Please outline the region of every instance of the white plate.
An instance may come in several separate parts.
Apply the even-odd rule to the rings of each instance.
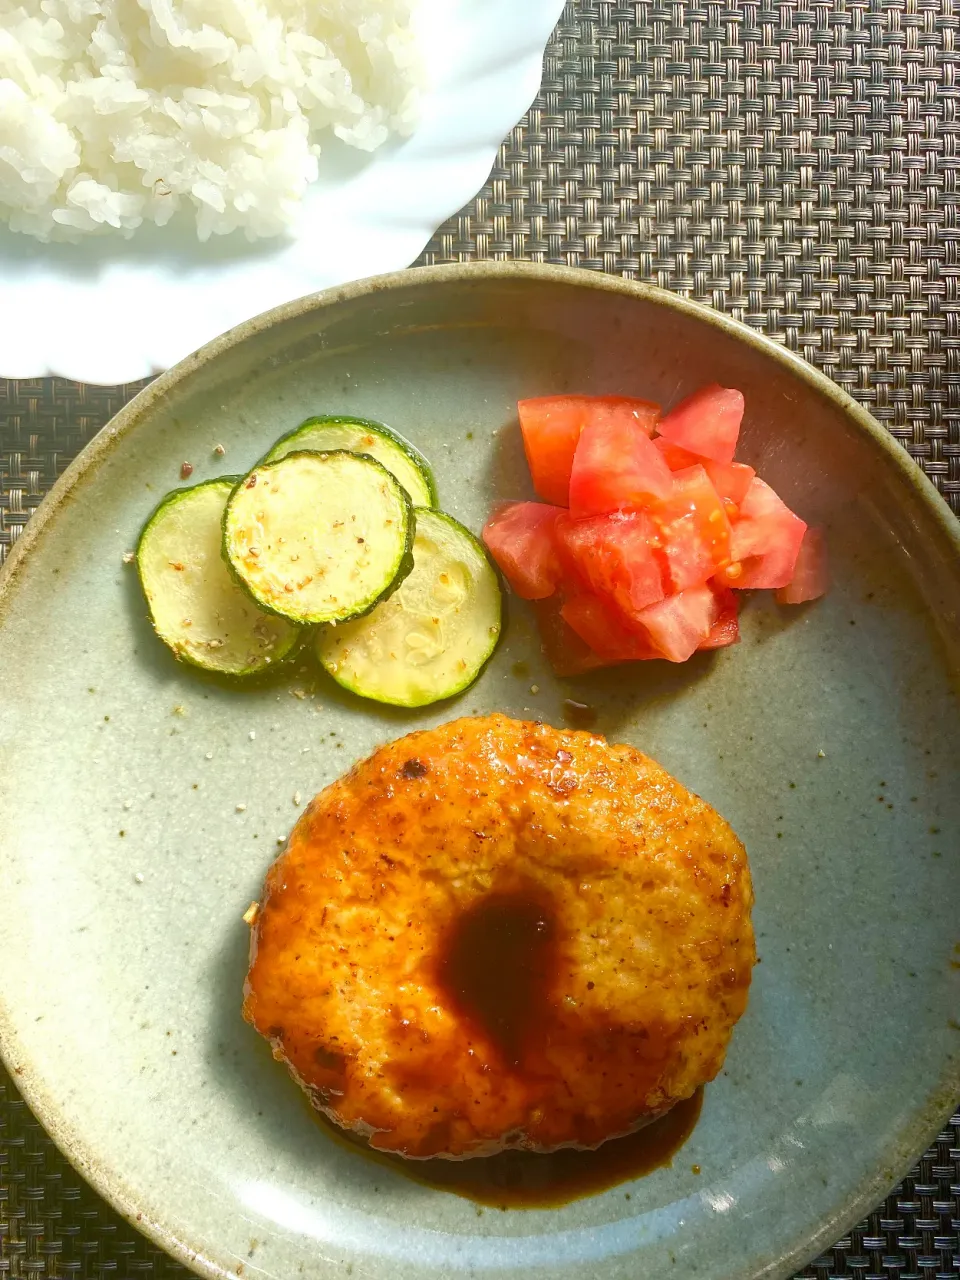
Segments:
[[[564,5],[558,0],[423,0],[422,23],[428,82],[415,135],[367,156],[338,144],[325,147],[320,178],[305,199],[301,225],[290,239],[249,244],[239,235],[200,245],[193,234],[178,236],[170,229],[146,228],[131,241],[99,236],[78,245],[47,245],[0,227],[0,376],[23,379],[57,374],[85,382],[112,384],[138,379],[169,367],[213,337],[256,314],[313,291],[404,267],[414,260],[437,227],[467,202],[486,180],[501,141],[535,98],[541,79],[543,49]]]

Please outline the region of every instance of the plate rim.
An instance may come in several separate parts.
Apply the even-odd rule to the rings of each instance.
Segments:
[[[404,269],[334,287],[293,300],[254,317],[215,338],[159,376],[135,396],[93,437],[49,490],[0,567],[0,627],[15,601],[15,591],[24,562],[84,476],[100,464],[155,403],[216,358],[274,327],[308,314],[377,294],[480,280],[548,282],[616,294],[672,309],[705,322],[771,358],[835,403],[882,455],[937,528],[960,564],[960,524],[937,489],[913,458],[869,412],[824,373],[765,334],[706,305],[645,282],[582,268],[510,260],[460,263]],[[5,1001],[0,997],[0,1060],[35,1118],[71,1166],[103,1200],[129,1224],[190,1269],[209,1280],[235,1280],[235,1273],[204,1253],[201,1241],[192,1246],[159,1221],[142,1213],[119,1171],[105,1169],[62,1115],[60,1106],[46,1091],[39,1072],[17,1058],[15,1029]],[[785,1280],[859,1221],[910,1169],[942,1127],[960,1093],[960,1057],[913,1118],[903,1128],[883,1167],[866,1176],[806,1241],[760,1263],[741,1280]]]

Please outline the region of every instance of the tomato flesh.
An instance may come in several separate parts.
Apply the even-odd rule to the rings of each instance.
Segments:
[[[735,452],[744,410],[744,398],[741,392],[714,384],[699,389],[672,409],[659,423],[660,436],[698,455],[723,463],[732,463]]]
[[[683,663],[710,637],[711,632],[721,613],[719,601],[710,586],[702,585],[674,594],[643,611],[639,618],[653,646],[661,656],[672,662]]]
[[[656,437],[653,442],[660,451],[671,470],[675,472],[698,464],[702,465],[719,495],[739,506],[746,494],[750,480],[757,474],[752,467],[739,462],[721,463],[697,455],[661,437]]]
[[[829,573],[824,533],[821,526],[807,528],[797,556],[792,577],[788,583],[776,591],[777,602],[785,604],[798,604],[813,600],[825,594],[829,587]]]
[[[628,629],[609,602],[595,594],[583,593],[566,601],[561,608],[561,617],[593,651],[608,662],[616,662],[653,659],[660,655],[644,634]]]
[[[671,472],[659,451],[644,432],[631,422],[615,417],[589,424],[583,431],[575,451],[569,485],[569,506],[572,515],[578,518],[641,506],[651,498],[667,498],[672,488]]]
[[[652,509],[660,540],[659,554],[663,561],[665,577],[671,591],[676,592],[702,584],[730,562],[731,525],[723,502],[702,466],[698,464],[674,473],[673,491],[668,500]]]
[[[629,425],[649,436],[660,416],[659,406],[651,402],[625,397],[554,396],[528,399],[519,402],[518,409],[524,448],[535,491],[547,502],[563,506],[568,506],[570,479],[574,456],[582,431],[592,422],[612,422]]]
[[[535,601],[535,607],[542,648],[556,675],[565,677],[579,675],[610,664],[611,660],[602,657],[591,649],[587,643],[561,616],[563,601],[558,594],[547,599]]]
[[[558,675],[575,675],[615,663],[662,658],[679,664],[695,653],[740,642],[737,588],[773,588],[784,605],[815,599],[829,589],[823,530],[808,527],[750,467],[733,460],[743,414],[742,393],[713,384],[689,396],[661,420],[655,403],[621,397],[555,396],[519,402],[524,445],[536,490],[547,502],[510,503],[495,512],[483,530],[484,541],[515,593],[535,602],[544,652]]]
[[[714,590],[720,612],[707,637],[697,646],[701,651],[719,648],[738,643],[741,639],[738,616],[738,601],[733,591],[724,587],[715,587]]]
[[[588,420],[590,424],[607,423],[615,423],[639,428],[648,437],[652,436],[661,415],[660,406],[654,402],[628,397],[612,396],[608,397],[583,397],[588,406]]]
[[[508,503],[497,510],[482,530],[482,539],[514,592],[523,599],[536,600],[548,597],[555,591],[562,575],[562,568],[554,537],[554,530],[558,517],[566,515],[562,509],[545,504],[532,502]]]
[[[633,614],[664,597],[664,589],[660,566],[652,545],[655,535],[653,520],[644,512],[623,512],[575,520],[568,517],[559,519],[555,526],[557,540],[588,590],[610,599],[625,614]]]
[[[743,588],[784,588],[793,576],[800,548],[807,525],[791,511],[771,487],[758,477],[754,477],[740,506],[739,516],[734,524],[730,544],[730,557],[733,562],[723,575],[728,585]]]
[[[684,662],[708,639],[714,626],[720,615],[720,605],[710,586],[703,585],[674,594],[644,611],[641,620],[651,643],[659,655],[673,662]]]

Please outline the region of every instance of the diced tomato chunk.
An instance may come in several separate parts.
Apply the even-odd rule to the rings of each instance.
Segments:
[[[573,675],[613,663],[659,658],[683,663],[695,652],[736,644],[740,639],[737,588],[775,588],[780,603],[798,603],[821,596],[829,586],[822,530],[808,527],[749,466],[733,461],[744,410],[741,392],[712,385],[699,389],[660,420],[658,405],[624,397],[559,396],[520,401],[519,411],[525,449],[536,491],[550,503],[511,503],[495,512],[482,532],[485,542],[516,594],[535,602],[544,650],[558,675]]]
[[[590,423],[582,432],[575,452],[569,486],[569,507],[575,518],[596,515],[641,506],[652,497],[665,498],[672,488],[671,473],[662,456],[645,433],[633,423],[610,416],[607,420]]]
[[[674,594],[643,611],[639,618],[659,655],[673,662],[684,662],[709,638],[721,611],[720,603],[710,585],[702,585]]]
[[[699,389],[676,406],[659,422],[660,436],[698,455],[723,463],[729,463],[733,461],[744,410],[744,397],[740,391],[713,384]]]
[[[673,491],[668,499],[651,509],[661,543],[659,552],[664,564],[666,581],[674,592],[703,584],[730,561],[731,526],[723,503],[702,465],[696,465],[674,473]]]
[[[675,472],[698,464],[702,465],[721,498],[726,498],[738,506],[746,494],[750,481],[756,473],[752,467],[739,462],[721,463],[695,454],[661,437],[656,437],[653,442],[660,451],[671,470]]]
[[[708,459],[703,462],[704,468],[721,497],[739,506],[748,492],[750,482],[756,475],[755,470],[746,464],[735,462],[727,464],[719,463]]]
[[[703,461],[699,456],[661,436],[657,435],[653,440],[653,444],[661,453],[671,471],[681,470]]]
[[[754,477],[740,506],[738,519],[734,522],[730,545],[731,565],[720,573],[721,581],[738,588],[778,588],[786,586],[793,576],[800,547],[806,531],[806,524],[787,507],[773,489],[758,477]]]
[[[555,526],[557,540],[563,552],[589,590],[610,599],[626,614],[633,614],[663,598],[664,590],[660,565],[652,545],[655,537],[654,521],[644,512],[622,512],[576,520],[568,516],[558,519]]]
[[[821,526],[807,527],[796,561],[792,578],[785,586],[777,590],[776,599],[780,604],[797,604],[819,598],[829,589],[829,572],[824,533]]]
[[[614,423],[636,427],[643,431],[648,437],[652,436],[661,415],[660,406],[656,403],[636,398],[615,396],[599,397],[585,397],[589,424]]]
[[[536,502],[507,503],[497,509],[482,531],[482,539],[513,590],[523,599],[534,600],[548,597],[555,591],[562,575],[562,568],[554,537],[554,529],[558,517],[567,514],[560,508]]]
[[[518,410],[525,453],[536,493],[547,502],[567,506],[569,499],[569,483],[575,449],[585,422],[582,397],[545,397],[519,401]]]
[[[708,650],[739,643],[740,635],[737,598],[731,589],[723,587],[713,587],[720,611],[719,615],[706,639],[697,647],[701,650]]]
[[[536,601],[535,608],[543,651],[557,676],[574,676],[611,664],[611,659],[600,658],[561,616],[563,601],[561,595],[555,595],[547,599]]]
[[[630,630],[625,625],[615,609],[609,602],[594,594],[585,593],[566,600],[561,609],[561,617],[593,651],[609,662],[616,662],[651,659],[660,656],[643,633]]]
[[[517,404],[525,451],[535,490],[547,502],[567,506],[569,502],[569,485],[575,450],[583,430],[590,423],[615,422],[632,426],[650,436],[660,415],[660,406],[646,401],[625,397],[552,396],[522,400]]]

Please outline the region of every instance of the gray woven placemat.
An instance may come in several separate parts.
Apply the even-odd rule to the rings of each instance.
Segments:
[[[421,262],[514,256],[566,263],[636,276],[699,298],[771,334],[829,373],[890,428],[960,513],[960,196],[957,192],[959,23],[952,0],[723,0],[700,4],[571,0],[546,55],[544,86],[533,108],[506,141],[484,191],[436,234]],[[0,1070],[0,1277],[185,1277],[185,1271],[121,1221],[67,1166]],[[871,1217],[801,1274],[819,1280],[836,1277],[956,1280],[960,1265],[960,1113],[904,1182]],[[58,381],[0,382],[0,560],[64,465],[141,385],[103,389]]]

